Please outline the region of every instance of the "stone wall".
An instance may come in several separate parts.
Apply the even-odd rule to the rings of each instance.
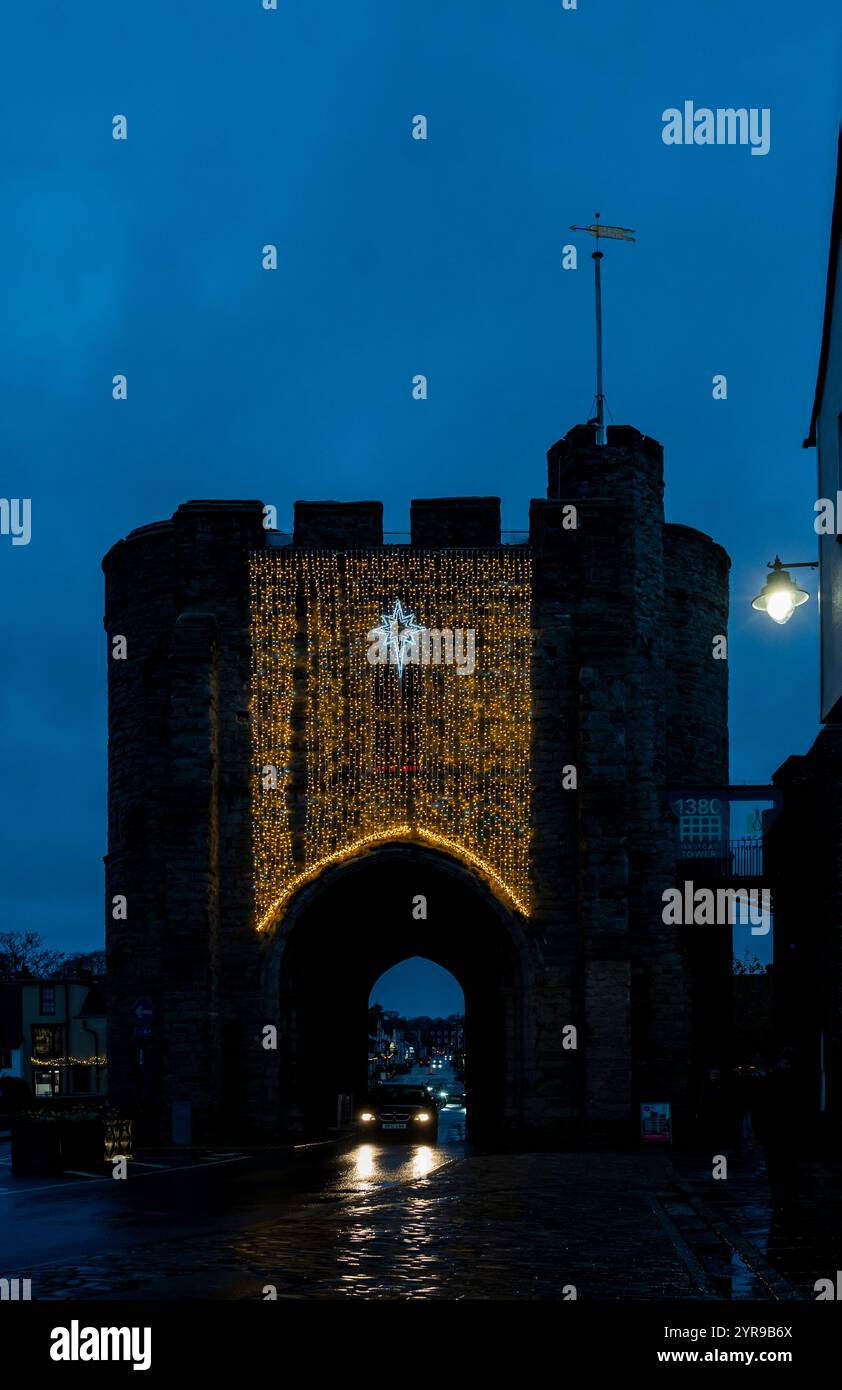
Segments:
[[[713,659],[714,638],[727,634],[730,560],[725,551],[707,535],[684,525],[666,524],[664,534],[665,623],[668,658],[665,664],[665,709],[667,744],[667,781],[671,786],[704,787],[727,785],[729,769],[728,742],[728,659]]]

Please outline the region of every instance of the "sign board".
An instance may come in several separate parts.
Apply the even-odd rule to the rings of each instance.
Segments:
[[[643,1143],[671,1144],[672,1140],[671,1119],[671,1104],[667,1102],[641,1103],[641,1139]]]
[[[136,1037],[149,1037],[152,1032],[152,1020],[154,1016],[154,1007],[151,1000],[147,997],[142,997],[136,1001],[134,1007],[135,1027],[134,1032]]]
[[[171,1141],[173,1145],[180,1146],[184,1145],[189,1146],[192,1142],[192,1102],[179,1100],[171,1102]]]

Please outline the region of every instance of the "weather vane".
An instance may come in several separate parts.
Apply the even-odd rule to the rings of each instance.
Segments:
[[[592,254],[595,270],[596,330],[597,386],[596,398],[597,412],[595,423],[597,427],[597,444],[601,446],[605,444],[604,403],[602,356],[602,319],[600,263],[603,255],[599,250],[598,245],[600,237],[635,242],[634,229],[604,225],[599,222],[600,213],[596,212],[594,225],[586,227],[571,225],[570,230],[584,231],[594,236],[597,241],[597,248]]]

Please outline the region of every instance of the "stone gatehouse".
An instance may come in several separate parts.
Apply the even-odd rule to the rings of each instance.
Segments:
[[[676,875],[675,831],[665,791],[727,784],[727,662],[713,655],[727,628],[729,558],[707,535],[663,520],[663,448],[630,427],[609,427],[606,448],[596,447],[593,427],[579,425],[550,449],[547,496],[531,502],[528,536],[501,535],[499,498],[416,499],[406,544],[384,543],[381,503],[298,502],[291,534],[268,530],[260,501],[192,501],[118,542],[105,556],[109,694],[109,842],[106,860],[110,1088],[116,1103],[140,1111],[149,1130],[168,1130],[173,1104],[190,1105],[195,1135],[317,1130],[335,1117],[337,1094],[362,1094],[368,993],[382,972],[406,957],[424,955],[454,972],[466,995],[468,1117],[475,1135],[634,1126],[640,1101],[670,1101],[679,1124],[692,1099],[695,1019],[710,1016],[710,991],[727,985],[730,951],[699,972],[680,928],[663,924],[660,900]]]

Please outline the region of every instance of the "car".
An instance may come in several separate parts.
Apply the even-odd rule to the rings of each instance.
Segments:
[[[401,1138],[424,1144],[436,1144],[438,1136],[438,1109],[424,1086],[386,1085],[374,1087],[358,1116],[358,1126],[361,1136],[370,1137],[374,1135]]]

